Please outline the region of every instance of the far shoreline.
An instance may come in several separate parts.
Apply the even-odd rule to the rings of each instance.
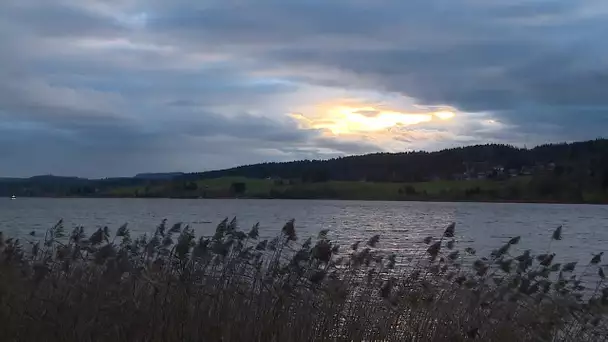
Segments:
[[[325,201],[354,201],[377,202],[393,202],[448,203],[484,203],[507,204],[543,204],[566,205],[590,205],[601,206],[608,205],[608,201],[604,202],[544,200],[522,199],[518,200],[490,199],[440,199],[436,198],[430,199],[424,199],[420,198],[412,199],[393,199],[363,198],[301,198],[259,197],[199,197],[177,196],[142,196],[138,197],[130,196],[22,196],[16,198],[17,200],[21,198],[36,199],[177,199],[200,200],[224,200],[231,199],[236,200],[240,199],[245,200],[283,200],[310,201],[314,200]]]

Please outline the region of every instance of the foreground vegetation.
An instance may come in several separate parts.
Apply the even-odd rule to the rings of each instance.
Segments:
[[[87,237],[81,226],[66,235],[61,222],[50,229],[41,241],[32,236],[21,243],[14,239],[0,239],[0,340],[5,341],[308,341],[352,341],[375,340],[398,341],[602,341],[607,337],[608,290],[604,284],[604,272],[600,265],[602,254],[595,255],[588,264],[580,267],[573,263],[557,264],[549,250],[535,256],[529,251],[515,253],[519,237],[512,238],[487,257],[478,258],[473,248],[458,251],[453,223],[435,238],[428,237],[421,241],[418,255],[401,256],[383,253],[379,235],[342,249],[329,239],[326,231],[320,232],[317,238],[298,241],[293,220],[287,223],[279,236],[271,240],[260,240],[257,224],[248,233],[238,229],[236,220],[223,220],[212,237],[196,238],[191,228],[176,224],[170,227],[164,221],[151,235],[132,239],[125,224],[112,235],[108,228],[100,228]],[[554,232],[552,239],[562,239],[561,227]]]

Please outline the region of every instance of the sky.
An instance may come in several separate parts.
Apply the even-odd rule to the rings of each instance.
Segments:
[[[595,139],[608,133],[608,44],[603,43],[608,27],[608,2],[604,0],[523,0],[500,1],[478,0],[217,0],[1,0],[0,5],[0,177],[19,177],[46,174],[98,177],[130,176],[140,172],[201,171],[260,162],[324,158],[366,153],[429,150],[491,142],[531,147],[542,143]]]

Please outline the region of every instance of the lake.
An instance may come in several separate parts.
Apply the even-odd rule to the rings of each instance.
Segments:
[[[422,248],[422,239],[427,236],[440,236],[449,222],[456,222],[457,241],[460,248],[471,246],[482,252],[488,252],[498,247],[512,237],[521,235],[522,239],[519,249],[530,248],[537,252],[546,251],[549,246],[553,229],[562,224],[564,240],[551,242],[551,251],[557,252],[559,261],[578,261],[586,265],[594,252],[606,251],[608,244],[608,206],[541,204],[453,203],[307,200],[238,200],[234,199],[216,200],[148,199],[52,199],[20,198],[16,200],[0,199],[0,230],[9,236],[22,235],[36,230],[38,236],[62,217],[68,230],[77,225],[83,225],[88,233],[101,226],[109,226],[113,231],[127,221],[134,237],[138,233],[151,232],[166,217],[170,223],[181,222],[191,225],[198,234],[211,235],[219,222],[226,217],[237,217],[241,229],[246,230],[259,221],[262,237],[273,237],[288,219],[295,218],[299,239],[316,236],[320,229],[329,229],[331,238],[345,245],[357,240],[365,240],[376,234],[381,234],[380,247],[401,254]]]

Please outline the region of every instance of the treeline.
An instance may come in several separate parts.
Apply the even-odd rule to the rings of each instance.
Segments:
[[[228,177],[243,177],[249,179],[272,179],[277,185],[272,193],[268,192],[265,196],[273,198],[308,198],[328,197],[341,199],[344,195],[330,187],[318,187],[312,189],[305,184],[316,184],[337,181],[384,183],[416,183],[443,180],[487,179],[500,181],[514,177],[525,177],[530,180],[523,192],[519,186],[508,186],[500,190],[471,187],[465,191],[448,189],[434,196],[438,199],[458,199],[464,197],[468,199],[520,199],[583,202],[586,196],[596,196],[598,201],[604,201],[608,188],[608,139],[599,139],[590,141],[544,145],[529,149],[497,144],[492,144],[453,148],[435,152],[380,153],[323,160],[307,160],[277,163],[263,163],[222,170],[187,174],[162,174],[162,178],[154,174],[141,177],[94,180],[79,178],[44,176],[27,179],[0,179],[0,196],[103,196],[120,193],[129,194],[128,189],[133,188],[132,197],[180,197],[184,195],[204,197],[216,195],[213,189],[200,188],[199,184],[206,180]],[[401,198],[417,198],[429,195],[405,187],[395,195]],[[250,192],[226,188],[220,196],[230,196],[235,193]],[[116,189],[128,190],[116,193]]]
[[[233,177],[295,179],[312,182],[323,182],[328,180],[386,182],[421,182],[439,179],[453,179],[463,176],[470,165],[485,163],[487,168],[500,167],[507,173],[512,170],[534,174],[549,168],[557,177],[585,185],[599,186],[605,189],[608,185],[608,139],[598,139],[592,141],[543,145],[530,149],[513,147],[508,145],[492,144],[453,148],[435,152],[380,153],[331,159],[322,161],[308,160],[279,163],[263,163],[222,170],[191,174],[184,176],[193,179],[204,179],[224,177]]]
[[[102,179],[93,180],[84,178],[51,176],[36,176],[34,177],[21,179],[17,178],[0,178],[0,196],[37,197],[67,197],[72,196],[77,197],[98,196],[118,187],[135,186],[142,186],[155,183],[153,181],[136,178],[124,178]],[[157,184],[161,181],[155,181]]]

